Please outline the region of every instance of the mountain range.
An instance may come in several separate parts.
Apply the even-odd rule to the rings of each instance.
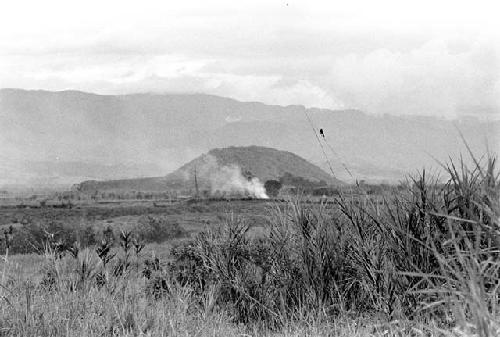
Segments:
[[[456,120],[448,120],[432,117],[403,116],[371,114],[356,110],[332,110],[291,106],[268,105],[256,102],[240,102],[229,98],[200,94],[157,94],[101,95],[75,91],[63,91],[55,92],[38,90],[2,89],[0,93],[0,185],[68,185],[91,179],[100,180],[146,177],[164,177],[191,160],[212,149],[233,146],[263,146],[291,152],[319,166],[339,179],[345,181],[359,180],[396,182],[406,174],[424,168],[435,168],[439,166],[436,161],[446,161],[449,157],[456,158],[461,154],[467,156],[459,130],[474,153],[479,156],[489,150],[497,153],[500,143],[500,121],[471,118]],[[319,129],[323,129],[324,137],[319,136]]]

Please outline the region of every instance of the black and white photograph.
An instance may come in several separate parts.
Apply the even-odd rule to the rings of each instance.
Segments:
[[[299,0],[208,1],[106,0],[18,0],[0,2],[0,337],[104,336],[283,337],[500,337],[500,6],[493,1]]]

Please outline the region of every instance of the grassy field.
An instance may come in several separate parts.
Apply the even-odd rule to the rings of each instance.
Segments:
[[[307,203],[304,198],[294,198],[287,202],[242,200],[182,202],[155,207],[152,202],[94,203],[77,205],[70,209],[4,207],[0,209],[1,252],[4,258],[0,265],[0,336],[496,336],[500,335],[500,199],[499,178],[494,158],[470,168],[448,164],[449,181],[440,185],[424,172],[410,181],[405,190],[396,190],[379,197],[342,194],[326,203]]]

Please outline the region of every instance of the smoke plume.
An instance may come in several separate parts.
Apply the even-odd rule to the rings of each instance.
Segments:
[[[264,199],[268,198],[265,188],[257,177],[250,178],[246,178],[242,175],[240,167],[234,165],[230,166],[222,166],[210,177],[211,191],[212,195],[218,192],[233,194],[247,194],[254,197]]]
[[[217,157],[207,154],[202,157],[196,164],[196,173],[199,184],[203,188],[208,188],[211,195],[244,195],[262,199],[268,199],[264,185],[257,177],[245,177],[242,173],[241,168],[237,165],[220,165],[217,161]],[[193,181],[194,175],[194,170],[180,172],[183,176],[184,180],[188,180]]]

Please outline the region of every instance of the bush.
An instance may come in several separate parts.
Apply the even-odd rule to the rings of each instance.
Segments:
[[[76,228],[70,225],[65,225],[58,222],[51,221],[46,223],[28,223],[14,229],[12,234],[10,252],[12,254],[28,254],[32,253],[39,254],[43,254],[48,246],[54,249],[58,248],[61,254],[67,248],[73,246],[75,242],[82,248],[95,245],[96,241],[95,234],[91,226],[85,226],[81,228]],[[6,247],[0,246],[0,253],[4,253]]]
[[[164,218],[148,216],[140,218],[138,222],[137,227],[133,230],[140,239],[145,242],[150,242],[161,243],[171,239],[184,237],[187,236],[187,232],[176,222],[170,221]]]
[[[320,306],[338,303],[339,297],[331,291],[335,288],[335,284],[349,280],[349,272],[344,265],[346,245],[337,228],[324,220],[321,215],[294,202],[285,210],[275,210],[271,231],[268,237],[251,239],[246,235],[250,227],[239,219],[229,218],[221,228],[199,234],[189,243],[177,249],[173,255],[175,260],[174,264],[178,279],[182,283],[187,283],[201,291],[216,286],[219,290],[219,302],[229,303],[238,322],[261,321],[275,327],[281,325],[285,319],[298,310],[315,309]],[[349,300],[356,300],[359,296],[355,288],[351,286],[352,292]]]
[[[264,187],[268,196],[273,197],[277,197],[282,186],[281,182],[276,180],[267,180],[264,185]]]

